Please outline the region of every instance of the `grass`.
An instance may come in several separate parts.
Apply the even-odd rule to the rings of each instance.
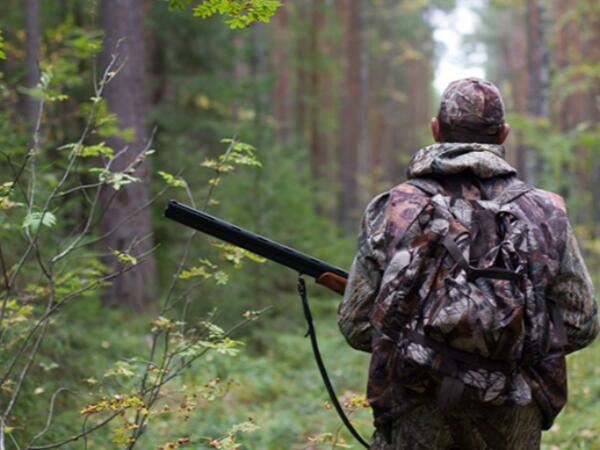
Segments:
[[[544,433],[542,449],[547,450],[573,450],[577,449],[594,450],[600,450],[600,364],[600,340],[596,340],[593,345],[568,357],[569,391],[569,401],[555,422],[554,426],[548,431]]]
[[[170,409],[152,416],[149,429],[137,448],[154,449],[180,438],[189,438],[192,442],[183,448],[210,449],[210,439],[224,439],[236,424],[247,423],[235,436],[240,448],[256,450],[361,448],[346,431],[330,404],[312,356],[309,340],[304,337],[305,327],[298,298],[288,295],[279,299],[271,313],[246,330],[245,347],[237,357],[210,354],[183,377],[168,387],[161,407]],[[131,319],[120,312],[102,310],[89,304],[72,310],[65,326],[55,329],[23,398],[20,413],[24,417],[19,426],[40,429],[43,424],[50,394],[61,385],[77,390],[89,376],[102,380],[102,375],[116,360],[144,354],[147,348],[148,318]],[[600,340],[594,345],[569,357],[570,400],[553,428],[544,433],[542,449],[547,450],[600,449]],[[365,392],[368,355],[349,348],[337,329],[335,317],[339,297],[312,300],[323,356],[338,394],[345,399]],[[85,397],[66,395],[58,404],[54,425],[47,441],[59,439],[79,430],[82,419],[78,412],[86,401]],[[369,439],[372,432],[370,410],[358,407],[351,417],[362,435]],[[88,449],[119,448],[112,443],[114,428],[100,433],[88,439]],[[182,391],[201,394],[194,409],[183,414],[179,405]],[[82,449],[84,445],[78,442],[62,448]],[[215,391],[214,398],[206,394]]]

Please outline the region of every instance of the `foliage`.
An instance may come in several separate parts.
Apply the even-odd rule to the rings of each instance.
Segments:
[[[53,354],[62,352],[54,339],[69,322],[65,311],[74,305],[97,302],[99,290],[125,272],[144,262],[148,254],[133,253],[140,240],[135,237],[121,249],[110,250],[122,265],[114,271],[106,267],[90,248],[102,238],[94,235],[93,222],[104,212],[99,201],[101,190],[114,192],[141,181],[137,168],[154,153],[149,144],[134,160],[121,164],[123,150],[111,148],[94,137],[120,133],[115,116],[107,111],[103,94],[107,85],[117,76],[114,59],[104,68],[94,87],[94,95],[78,107],[86,114],[80,136],[71,142],[54,146],[40,133],[41,125],[53,126],[48,105],[75,100],[66,93],[80,84],[72,71],[98,49],[94,39],[89,40],[86,33],[67,33],[72,27],[58,27],[70,36],[62,42],[64,48],[44,70],[36,88],[21,91],[37,100],[39,107],[39,124],[33,131],[33,148],[15,146],[3,155],[11,170],[1,174],[0,197],[2,216],[0,250],[4,288],[0,300],[0,442],[10,439],[15,446],[35,449],[40,444],[59,447],[104,428],[111,431],[109,439],[115,446],[132,449],[148,429],[150,419],[163,413],[166,388],[201,359],[238,356],[243,343],[230,336],[231,331],[216,325],[210,316],[201,320],[188,318],[187,313],[195,275],[220,287],[229,281],[228,271],[219,267],[220,262],[203,262],[209,270],[185,269],[193,235],[182,255],[150,329],[136,333],[137,339],[152,341],[151,349],[133,345],[138,354],[122,349],[126,357],[115,355],[104,371],[81,374],[85,368],[56,362],[70,358]],[[254,147],[230,138],[225,153],[216,158],[217,165],[211,168],[219,178],[239,166],[260,167]],[[165,184],[157,198],[171,188],[183,188],[190,203],[195,202],[184,178],[160,171]],[[254,255],[223,248],[223,262],[233,269],[239,268],[243,257],[259,261]],[[221,445],[234,448],[237,434],[254,430],[250,422],[243,422],[225,432]],[[169,393],[169,399],[180,398],[188,406],[180,408],[183,415],[196,407],[191,395],[183,385],[178,393]],[[60,371],[70,374],[58,387],[48,382],[46,373]],[[255,311],[239,319],[233,330],[258,318],[262,311]],[[46,422],[31,417],[31,411],[48,410]],[[104,337],[89,344],[109,349],[111,342]],[[212,183],[206,195],[205,205],[209,205],[217,183]],[[70,418],[61,426],[51,426],[57,415]],[[37,397],[47,392],[51,397],[31,408]],[[64,403],[65,392],[76,392],[77,396]],[[187,444],[187,438],[179,437],[176,445]],[[80,211],[77,218],[70,213],[75,206]],[[219,389],[211,389],[213,400]],[[79,421],[73,411],[78,411]]]
[[[0,60],[2,60],[6,59],[6,55],[4,51],[4,47],[5,45],[4,43],[4,39],[2,35],[2,31],[0,28]]]
[[[254,22],[268,22],[276,11],[282,4],[280,0],[203,0],[198,4],[192,7],[193,15],[204,19],[212,16],[218,14],[228,17],[224,22],[232,28],[246,28]],[[185,10],[190,4],[195,3],[191,0],[167,0],[171,9]]]
[[[53,227],[56,223],[56,218],[51,212],[45,211],[47,212],[31,212],[27,214],[23,221],[22,227],[28,229],[29,232],[34,234],[37,232],[40,225],[43,225],[47,227]]]

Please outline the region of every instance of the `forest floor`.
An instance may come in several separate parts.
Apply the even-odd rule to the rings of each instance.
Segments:
[[[243,350],[237,356],[209,355],[168,389],[165,404],[171,403],[171,412],[158,414],[152,418],[149,429],[138,447],[142,449],[157,449],[166,442],[185,436],[191,438],[192,448],[216,448],[209,445],[210,439],[223,439],[236,425],[251,422],[251,427],[238,426],[235,436],[242,449],[263,450],[280,450],[361,448],[345,430],[330,404],[312,356],[309,340],[304,337],[305,327],[300,320],[290,323],[288,319],[265,319],[263,323],[257,322],[248,329]],[[147,343],[140,337],[148,326],[139,319],[139,324],[117,311],[104,312],[100,323],[98,314],[88,310],[90,324],[74,323],[72,329],[89,331],[73,335],[68,327],[55,337],[64,347],[55,348],[44,357],[55,359],[59,353],[70,352],[71,363],[55,370],[52,380],[47,379],[46,392],[51,392],[53,382],[84,379],[88,373],[103,371],[116,359],[142,352]],[[569,357],[570,401],[552,429],[544,433],[542,450],[600,450],[600,365],[600,341],[591,347]],[[339,298],[314,299],[313,307],[324,359],[337,392],[344,402],[356,406],[350,417],[362,434],[369,439],[372,431],[370,410],[359,404],[366,384],[368,355],[349,348],[337,328],[335,316]],[[176,412],[177,406],[168,399],[184,386],[188,392],[205,390],[215,379],[222,380],[214,396],[203,401],[185,418]],[[56,416],[55,438],[73,433],[73,423],[82,421],[76,409]],[[112,438],[107,431],[90,437],[88,444],[89,449],[105,449]],[[298,298],[291,295],[284,300],[300,317],[301,311]],[[41,408],[41,399],[31,398],[31,407]],[[73,311],[77,317],[82,317],[81,311]]]

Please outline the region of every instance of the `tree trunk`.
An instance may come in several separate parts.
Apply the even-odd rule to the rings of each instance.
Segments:
[[[25,66],[25,86],[28,88],[33,88],[38,84],[40,77],[39,63],[40,53],[40,0],[26,0],[25,3]],[[28,95],[26,95],[23,102],[26,120],[31,131],[35,129],[36,124],[39,111],[39,99]]]
[[[274,97],[274,114],[276,122],[276,137],[280,144],[288,145],[292,129],[292,109],[290,83],[290,57],[289,53],[290,41],[289,18],[289,5],[285,4],[278,9],[274,19],[275,23],[275,33],[273,57],[273,65],[276,78],[273,95]]]
[[[357,28],[359,34],[357,40],[359,59],[357,70],[359,75],[358,86],[357,113],[358,119],[357,178],[357,201],[361,204],[368,202],[370,195],[370,184],[372,176],[372,166],[370,122],[369,100],[370,100],[369,80],[370,76],[369,69],[370,58],[368,46],[366,44],[366,40],[363,35],[366,29],[365,24],[369,6],[369,2],[361,2],[357,12],[358,18]]]
[[[102,59],[105,68],[113,54],[117,55],[117,67],[124,64],[121,70],[105,89],[105,96],[109,111],[117,115],[120,129],[132,129],[134,133],[133,141],[129,142],[118,136],[110,137],[106,143],[117,151],[126,149],[113,165],[113,170],[121,171],[137,157],[147,144],[146,119],[148,104],[145,94],[146,65],[144,22],[145,4],[144,0],[102,0],[100,4],[100,18],[105,35]],[[147,166],[144,162],[138,166],[135,175],[141,178],[141,182],[128,185],[116,191],[108,187],[102,192],[101,200],[104,213],[100,222],[100,231],[102,235],[110,233],[102,242],[102,251],[110,254],[102,261],[113,270],[118,270],[120,262],[112,255],[112,251],[128,251],[135,256],[147,251],[153,247],[152,230],[148,208],[132,215],[133,211],[147,203],[149,199]],[[103,303],[108,306],[125,306],[136,311],[143,311],[149,308],[155,296],[155,259],[150,255],[138,266],[118,277],[103,293]]]
[[[322,35],[324,27],[324,0],[314,0],[312,3],[310,34],[310,95],[308,113],[310,126],[309,130],[310,134],[310,165],[312,178],[315,186],[318,187],[326,175],[327,155],[327,150],[325,144],[325,137],[322,124],[323,117],[321,103],[324,97],[323,84],[323,71],[322,62],[324,57],[323,46],[323,39]]]
[[[548,83],[549,75],[547,47],[545,41],[545,9],[542,0],[527,0],[527,55],[528,81],[528,112],[531,117],[548,117]],[[533,183],[535,178],[542,173],[542,160],[534,153],[533,149],[529,147],[524,165],[525,169],[523,177],[526,182]]]
[[[306,37],[306,30],[309,25],[308,0],[298,0],[294,6],[295,10],[295,35],[297,36],[295,54],[298,62],[296,66],[296,91],[294,113],[295,117],[296,133],[300,138],[301,145],[306,144],[307,114],[308,116],[307,108],[306,93],[308,90],[308,85],[309,81],[305,62],[307,58],[309,44]]]
[[[589,30],[587,46],[585,53],[587,56],[587,63],[592,66],[600,61],[600,12],[594,0],[588,0],[587,4],[588,16],[588,24]],[[591,236],[597,236],[600,229],[600,206],[598,200],[600,197],[600,182],[600,163],[594,158],[591,173],[591,178],[596,181],[591,183],[592,214],[591,231]],[[590,79],[590,87],[585,99],[587,107],[586,110],[586,117],[591,126],[598,126],[600,123],[600,80],[598,76],[592,76]]]
[[[344,59],[340,118],[341,140],[339,152],[340,189],[339,202],[339,214],[340,224],[343,230],[348,232],[356,229],[355,213],[357,205],[357,180],[358,154],[360,118],[359,104],[360,100],[360,59],[361,39],[360,18],[361,2],[350,0],[340,0],[340,10],[342,18],[343,28],[342,34]]]

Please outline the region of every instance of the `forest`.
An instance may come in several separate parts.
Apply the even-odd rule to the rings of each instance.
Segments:
[[[523,180],[563,196],[591,276],[600,283],[600,79],[600,2],[591,0],[0,0],[0,449],[314,449],[361,448],[337,417],[313,360],[293,271],[163,218],[163,210],[172,198],[348,270],[354,256],[360,218],[370,198],[404,181],[407,164],[416,150],[433,142],[429,123],[438,110],[441,82],[475,74],[496,83],[502,93],[512,131],[506,144],[507,158]],[[349,348],[338,328],[335,318],[341,297],[306,279],[324,360],[341,403],[363,437],[373,434],[372,415],[364,396],[370,355]],[[543,434],[543,450],[600,449],[600,342],[568,357],[569,402],[551,429]],[[450,50],[440,26],[459,38],[451,65],[461,73],[443,73]]]

